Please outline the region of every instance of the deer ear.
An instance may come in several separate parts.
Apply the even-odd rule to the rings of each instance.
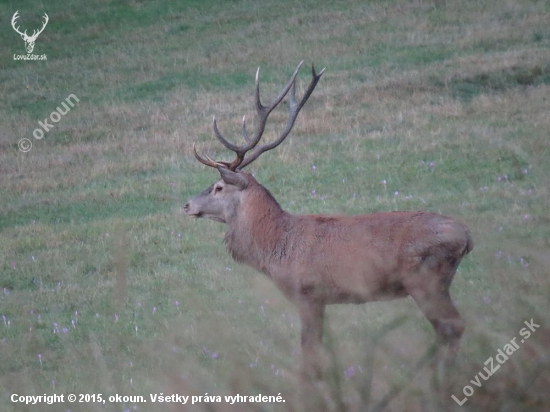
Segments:
[[[248,184],[248,180],[241,174],[237,172],[234,172],[226,168],[222,167],[217,167],[217,168],[221,175],[222,180],[227,184],[237,186],[241,190],[247,189]]]

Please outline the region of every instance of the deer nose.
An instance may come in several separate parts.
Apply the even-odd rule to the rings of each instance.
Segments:
[[[184,211],[187,212],[189,211],[189,203],[188,203],[184,205]]]

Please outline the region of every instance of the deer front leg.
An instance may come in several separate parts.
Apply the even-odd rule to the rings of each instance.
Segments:
[[[301,329],[302,365],[302,378],[307,381],[318,380],[322,379],[322,372],[320,354],[322,342],[323,325],[325,305],[317,302],[307,300],[299,303],[298,307],[301,320]]]

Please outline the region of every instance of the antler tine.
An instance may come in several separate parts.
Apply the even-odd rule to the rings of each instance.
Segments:
[[[242,131],[244,139],[249,143],[251,142],[251,140],[246,129],[246,125],[245,120],[246,116],[243,116],[243,120]]]
[[[243,148],[240,146],[238,146],[230,142],[226,139],[223,136],[219,130],[217,125],[217,121],[214,115],[213,120],[213,126],[215,134],[219,141],[228,149],[237,152],[238,152]]]
[[[218,167],[220,162],[217,162],[213,160],[208,156],[206,154],[206,160],[199,155],[196,150],[196,146],[194,142],[193,145],[193,149],[194,155],[198,161],[207,166],[214,167],[212,168],[216,168]]]
[[[326,68],[324,68],[317,74],[312,63],[312,79],[304,95],[298,104],[296,101],[296,97],[295,92],[296,86],[294,81],[291,86],[289,117],[285,128],[279,137],[271,143],[258,147],[238,165],[237,169],[242,169],[251,163],[263,153],[276,147],[287,137],[290,132],[301,109],[307,101],[324,72]]]
[[[307,101],[312,93],[318,82],[325,71],[327,67],[323,68],[317,75],[314,66],[313,62],[311,67],[312,75],[312,80],[310,84],[298,106],[297,111],[300,111],[303,106]]]
[[[259,83],[259,79],[260,65],[257,69],[255,77],[255,106],[258,113],[262,112],[264,108],[265,107],[261,104],[260,93]]]

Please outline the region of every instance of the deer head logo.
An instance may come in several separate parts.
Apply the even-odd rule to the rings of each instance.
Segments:
[[[47,24],[49,20],[48,14],[44,13],[44,21],[41,29],[37,31],[38,30],[33,30],[33,34],[31,36],[27,35],[26,30],[24,32],[20,32],[19,27],[16,27],[16,20],[19,18],[18,11],[16,11],[12,18],[11,24],[13,28],[17,33],[21,35],[22,38],[25,42],[25,47],[28,54],[32,53],[34,48],[35,42],[39,34],[43,31]]]

